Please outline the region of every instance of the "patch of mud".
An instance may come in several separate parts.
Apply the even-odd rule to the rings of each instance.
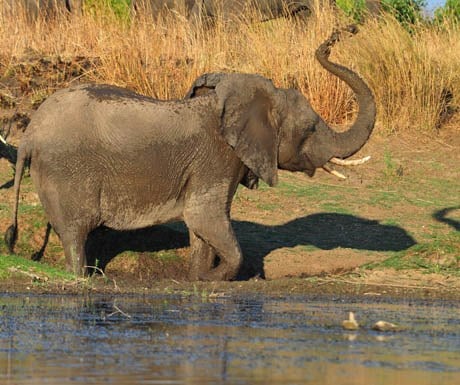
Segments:
[[[21,57],[16,57],[6,66],[0,66],[1,73],[0,80],[0,119],[1,125],[0,130],[3,137],[11,137],[14,142],[18,140],[30,120],[31,115],[49,95],[59,89],[67,86],[71,83],[77,83],[81,81],[88,81],[87,75],[94,71],[99,61],[99,58],[49,56],[44,56],[30,48]]]
[[[308,252],[308,254],[296,252],[291,249],[278,249],[266,256],[264,265],[265,275],[266,279],[275,279],[291,277],[303,277],[326,276],[332,274],[341,274],[352,271],[366,263],[374,262],[385,259],[381,255],[365,254],[355,250],[338,248],[331,250],[315,250]]]
[[[165,258],[155,257],[147,253],[142,253],[133,257],[121,256],[116,258],[109,264],[105,270],[106,275],[120,281],[134,281],[139,285],[150,286],[152,282],[156,282],[169,279],[183,281],[187,279],[188,273],[188,261],[186,249],[180,249],[175,251],[178,255],[174,257]],[[185,256],[182,259],[179,255]]]
[[[174,279],[148,280],[144,277],[141,281],[133,274],[128,274],[114,271],[109,275],[96,275],[91,278],[62,282],[38,280],[20,273],[15,273],[9,281],[0,280],[0,291],[4,293],[65,294],[103,294],[116,295],[120,294],[153,295],[173,294],[186,297],[195,296],[205,299],[227,298],[237,295],[264,295],[268,297],[285,298],[300,295],[306,295],[314,297],[329,296],[338,300],[346,298],[366,298],[375,301],[400,298],[405,300],[418,299],[449,300],[460,301],[460,285],[458,280],[428,275],[421,277],[413,276],[413,280],[406,281],[406,272],[397,272],[388,270],[378,274],[366,273],[352,275],[316,277],[305,279],[293,277],[268,280],[254,278],[247,281],[221,282],[190,282]]]

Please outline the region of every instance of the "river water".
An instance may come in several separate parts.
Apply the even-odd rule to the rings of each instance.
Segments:
[[[379,298],[295,297],[236,296],[212,299],[197,294],[188,296],[125,296],[0,295],[0,384],[14,385],[29,384],[114,384],[118,385],[147,384],[349,384],[460,385],[460,308],[458,302],[393,300]],[[384,333],[371,330],[371,326],[379,319],[399,324],[402,331]],[[357,332],[343,331],[341,324],[351,310],[362,326]]]

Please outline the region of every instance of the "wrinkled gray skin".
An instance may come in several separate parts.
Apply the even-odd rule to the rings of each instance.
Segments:
[[[162,12],[167,11],[172,11],[177,12],[181,14],[186,17],[188,17],[194,5],[196,0],[131,0],[131,6],[132,10],[136,12],[146,12],[150,14],[154,17],[158,17]]]
[[[314,0],[220,0],[196,0],[191,13],[192,20],[200,20],[201,22],[212,23],[220,17],[224,20],[235,20],[240,19],[248,15],[249,11],[256,9],[258,14],[257,21],[265,21],[281,17],[304,16],[308,16],[313,12]]]
[[[257,18],[259,22],[276,18],[294,16],[296,15],[309,16],[313,10],[314,4],[314,0],[133,0],[132,5],[135,10],[145,10],[149,11],[155,16],[159,15],[162,10],[172,10],[180,12],[193,21],[201,24],[204,22],[213,24],[219,17],[225,20],[232,20],[241,18],[248,14],[250,9],[257,9],[260,14]],[[334,0],[323,0],[332,2]]]
[[[227,280],[235,278],[242,261],[241,251],[230,223],[230,207],[235,190],[249,170],[271,186],[277,183],[277,168],[305,172],[311,176],[332,157],[346,158],[358,151],[366,142],[373,128],[376,110],[372,93],[364,82],[353,72],[328,60],[330,47],[339,37],[335,34],[317,49],[317,58],[325,68],[346,82],[355,91],[359,106],[359,114],[351,129],[344,133],[336,133],[315,113],[303,95],[294,89],[278,89],[268,79],[252,74],[209,74],[198,78],[190,92],[191,99],[175,101],[160,101],[109,85],[82,85],[62,90],[49,97],[36,112],[19,147],[14,188],[16,197],[13,223],[5,234],[5,241],[12,252],[17,234],[17,216],[20,184],[25,162],[30,159],[30,173],[49,220],[62,241],[68,269],[78,274],[86,274],[85,242],[90,231],[102,225],[119,230],[129,230],[171,221],[184,220],[190,232],[190,279]],[[214,267],[216,254],[220,260],[219,266]]]
[[[1,0],[2,13],[7,16],[10,12],[13,15],[17,15],[18,12],[25,12],[30,20],[36,20],[40,16],[47,18],[52,17],[58,13],[67,12],[80,13],[82,9],[83,0]]]
[[[131,8],[133,12],[147,12],[156,18],[164,12],[173,11],[179,13],[195,22],[212,24],[220,17],[227,21],[241,18],[248,14],[248,9],[257,9],[260,13],[256,21],[265,21],[281,17],[298,16],[308,16],[313,12],[314,0],[131,0]],[[30,20],[36,20],[39,15],[49,18],[57,13],[61,13],[66,11],[79,14],[83,11],[84,0],[3,0],[0,4],[6,16],[10,11],[14,16],[18,11],[25,11]],[[323,0],[334,4],[336,0]]]

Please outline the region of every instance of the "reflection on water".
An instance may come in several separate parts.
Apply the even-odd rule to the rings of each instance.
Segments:
[[[321,300],[302,297],[276,299],[261,297],[235,297],[210,301],[199,298],[131,296],[97,297],[59,296],[5,296],[0,296],[0,384],[62,384],[71,383],[92,384],[107,383],[119,385],[136,384],[351,384],[409,384],[456,385],[460,383],[460,310],[458,303],[420,302],[356,302],[326,298]],[[371,324],[381,319],[402,325],[406,329],[398,333],[384,334],[370,330]],[[355,332],[344,332],[341,323],[351,309],[365,328]]]

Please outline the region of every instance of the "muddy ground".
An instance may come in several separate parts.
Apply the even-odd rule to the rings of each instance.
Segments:
[[[460,152],[460,130],[457,110],[438,132],[422,133],[415,128],[410,132],[390,134],[382,133],[378,126],[374,135],[358,156],[372,155],[370,162],[352,169],[335,167],[349,177],[343,181],[319,170],[313,179],[299,173],[280,172],[280,185],[272,189],[263,184],[256,190],[238,189],[232,211],[233,224],[245,256],[244,264],[238,282],[224,283],[186,283],[188,238],[185,227],[181,223],[128,232],[116,232],[109,229],[99,229],[92,234],[87,246],[93,263],[104,269],[106,275],[86,280],[63,280],[41,270],[39,265],[25,268],[15,264],[2,268],[9,270],[0,281],[0,289],[6,291],[73,292],[78,291],[163,292],[198,293],[217,296],[237,292],[251,291],[286,295],[292,293],[367,295],[371,296],[396,295],[460,298]],[[0,68],[0,131],[13,145],[18,143],[33,112],[50,93],[71,83],[86,81],[85,74],[97,66],[97,59],[77,58],[40,57],[33,52],[28,52],[14,62]],[[22,184],[19,220],[20,236],[16,248],[17,255],[26,259],[43,244],[46,219],[30,179],[26,177]],[[12,181],[13,169],[5,159],[0,159],[0,233],[9,226],[13,201]],[[51,233],[50,242],[40,264],[62,269],[64,265],[63,252],[56,234]],[[0,243],[0,254],[8,254],[3,239]]]

